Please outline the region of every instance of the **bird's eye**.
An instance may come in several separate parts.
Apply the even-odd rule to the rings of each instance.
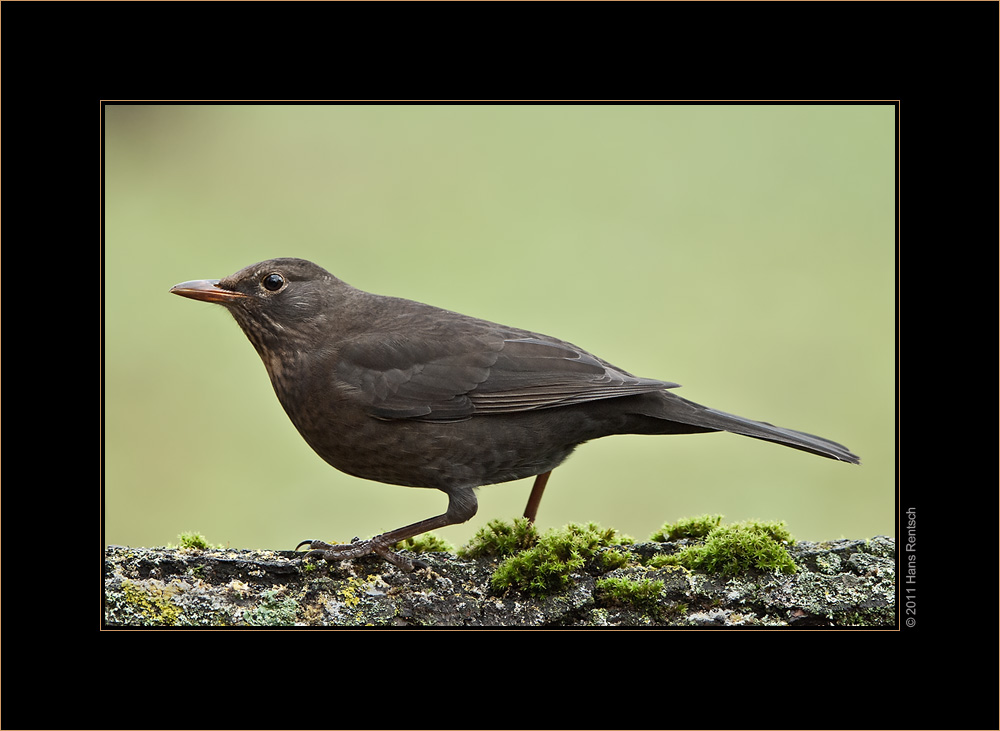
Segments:
[[[280,289],[284,283],[284,278],[279,273],[272,273],[265,276],[262,280],[263,287],[269,291],[274,292]]]

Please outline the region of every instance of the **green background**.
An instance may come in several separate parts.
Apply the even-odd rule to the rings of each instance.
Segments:
[[[104,512],[106,543],[151,546],[172,542],[181,530],[202,531],[210,541],[240,548],[292,548],[300,539],[365,537],[444,512],[444,494],[365,481],[336,472],[310,450],[283,414],[253,347],[223,308],[168,295],[169,286],[184,280],[222,277],[254,262],[283,255],[311,259],[358,288],[413,299],[568,340],[633,373],[681,383],[680,396],[720,409],[844,442],[864,460],[856,467],[736,435],[618,436],[583,445],[552,477],[538,516],[541,528],[593,520],[643,539],[664,522],[701,513],[782,521],[801,540],[895,534],[895,109],[891,106],[109,106],[105,107]],[[519,516],[531,486],[529,480],[482,488],[475,520],[438,533],[459,545],[487,520]]]

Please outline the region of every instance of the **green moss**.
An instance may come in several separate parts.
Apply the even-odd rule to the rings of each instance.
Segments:
[[[407,550],[418,553],[425,552],[451,552],[455,549],[453,546],[432,533],[427,533],[412,537],[396,543],[393,547],[396,550]]]
[[[589,563],[598,571],[606,570],[605,565],[619,565],[623,556],[618,552],[606,560],[598,550],[607,546],[634,542],[630,537],[620,535],[615,529],[604,529],[593,522],[586,525],[571,524],[560,530],[549,531],[542,535],[534,546],[503,561],[495,572],[491,584],[498,591],[515,588],[535,596],[542,596],[568,587],[570,574],[581,570]]]
[[[611,549],[597,553],[596,560],[597,564],[601,570],[606,572],[623,567],[628,563],[629,558],[627,554],[617,550]]]
[[[661,542],[674,541],[686,538],[700,538],[705,537],[714,529],[721,525],[723,515],[704,515],[699,517],[683,519],[675,523],[666,523],[650,537],[651,541]]]
[[[203,535],[195,531],[183,531],[178,535],[179,547],[182,549],[197,549],[202,550],[214,548],[218,549],[225,548],[220,544],[213,545],[209,543]],[[168,544],[167,548],[177,548],[172,544]]]
[[[537,544],[539,537],[536,527],[525,518],[517,518],[511,524],[500,520],[492,520],[477,532],[466,546],[459,549],[458,555],[469,558],[510,556],[529,549]]]
[[[653,556],[647,561],[644,562],[645,565],[652,568],[662,568],[668,566],[680,566],[675,554],[671,555],[659,553]]]
[[[797,568],[784,546],[794,543],[794,539],[785,528],[784,523],[747,521],[724,526],[720,524],[711,530],[700,545],[686,547],[679,552],[668,556],[656,556],[648,564],[652,566],[680,565],[692,570],[729,575],[741,574],[750,569],[789,573],[794,573]]]
[[[633,579],[622,577],[599,578],[595,585],[595,598],[601,605],[614,604],[623,604],[632,607],[641,612],[658,615],[660,611],[660,601],[664,588],[663,580],[639,579]]]

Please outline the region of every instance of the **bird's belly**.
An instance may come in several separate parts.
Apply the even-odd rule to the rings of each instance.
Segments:
[[[347,409],[339,418],[335,410],[319,410],[314,414],[292,419],[307,443],[326,461],[337,469],[354,476],[386,483],[446,490],[458,486],[476,486],[509,481],[543,473],[559,465],[581,441],[591,438],[577,429],[554,430],[552,422],[533,413],[480,416],[457,422],[435,422],[412,420],[382,420]]]

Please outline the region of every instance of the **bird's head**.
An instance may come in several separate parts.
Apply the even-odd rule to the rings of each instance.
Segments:
[[[203,280],[183,282],[171,288],[170,292],[184,297],[223,305],[233,316],[262,356],[297,346],[321,333],[330,331],[330,321],[337,313],[339,300],[353,288],[312,262],[295,258],[279,258],[256,263],[220,280]]]

